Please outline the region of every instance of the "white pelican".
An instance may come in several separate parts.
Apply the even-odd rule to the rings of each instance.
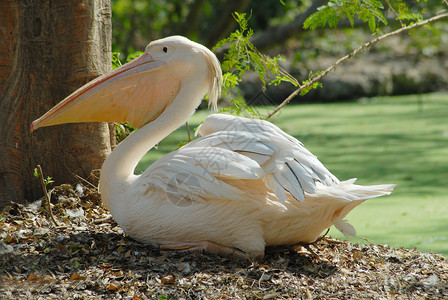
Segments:
[[[216,56],[205,47],[179,35],[151,42],[140,57],[90,82],[73,93],[32,124],[31,129],[63,123],[84,122],[128,122],[138,129],[117,146],[103,164],[100,180],[100,192],[104,203],[124,232],[137,240],[167,249],[190,251],[202,251],[223,255],[252,258],[263,258],[265,246],[286,245],[315,241],[323,231],[333,225],[346,235],[355,235],[355,229],[343,219],[352,209],[367,199],[389,194],[395,185],[358,186],[354,184],[355,179],[341,182],[332,174],[296,139],[269,122],[219,114],[210,115],[197,131],[202,137],[167,155],[153,164],[142,175],[134,175],[134,169],[144,154],[170,133],[186,122],[208,92],[210,105],[216,106],[222,83],[221,68]]]

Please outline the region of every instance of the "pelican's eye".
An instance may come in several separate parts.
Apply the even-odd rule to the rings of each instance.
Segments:
[[[168,49],[167,47],[163,47],[162,51],[165,53],[167,53]]]

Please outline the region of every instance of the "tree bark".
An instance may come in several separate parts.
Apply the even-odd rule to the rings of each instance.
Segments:
[[[75,1],[57,0],[1,0],[0,6],[0,94],[0,208],[13,201],[22,202],[37,200],[42,194],[39,180],[33,177],[33,170],[37,164],[41,165],[46,176],[51,176],[57,183],[74,182],[75,174],[87,178],[93,169],[99,169],[110,151],[110,143],[111,137],[108,124],[73,124],[44,128],[32,133],[30,131],[30,123],[40,116],[72,92],[87,82],[111,69],[111,23],[110,0],[79,0]]]
[[[204,39],[206,47],[211,48],[215,46],[215,44],[229,34],[235,26],[235,21],[233,17],[233,12],[242,12],[246,9],[250,2],[250,0],[230,0],[223,3],[223,7],[220,8],[220,13],[221,17],[217,19],[215,23],[212,25]]]
[[[190,37],[196,33],[197,31],[198,26],[199,28],[200,14],[203,7],[204,0],[195,0],[190,6],[189,12],[184,22],[182,22],[180,29],[180,33],[178,34],[185,36]]]

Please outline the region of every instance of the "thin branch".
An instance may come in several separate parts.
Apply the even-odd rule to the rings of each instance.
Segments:
[[[75,177],[87,184],[91,186],[93,189],[98,190],[98,187],[93,184],[87,180],[80,176],[76,174],[74,174]]]
[[[401,19],[396,11],[392,6],[388,0],[385,0],[385,2],[386,2],[388,6],[395,15],[399,21],[401,26],[401,27],[405,27],[404,26]]]
[[[188,137],[188,142],[191,142],[192,141],[190,131],[188,122],[185,123]]]
[[[324,71],[315,77],[306,84],[301,86],[292,93],[278,106],[263,119],[269,119],[276,113],[285,106],[295,97],[303,90],[309,88],[314,84],[319,81],[326,76],[337,67],[337,66],[353,57],[360,52],[375,45],[376,43],[392,36],[394,36],[413,29],[424,26],[428,24],[448,17],[448,13],[442,14],[417,23],[415,23],[409,26],[403,27],[394,31],[380,36],[364,44],[338,60]]]

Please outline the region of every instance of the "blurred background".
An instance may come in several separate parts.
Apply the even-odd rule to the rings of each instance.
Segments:
[[[310,73],[322,70],[350,51],[373,38],[367,24],[355,19],[353,28],[348,20],[340,20],[337,29],[327,27],[319,30],[303,30],[303,23],[305,19],[328,1],[263,0],[259,1],[243,0],[234,1],[214,0],[165,1],[161,0],[112,0],[113,44],[113,51],[119,53],[122,60],[136,51],[142,51],[150,41],[170,35],[179,34],[212,48],[222,39],[238,28],[232,14],[234,12],[245,12],[249,18],[249,26],[255,33],[252,41],[257,49],[263,53],[273,56],[281,55],[285,60],[281,65],[300,81],[308,79]],[[297,98],[293,102],[314,102],[345,101],[365,97],[406,94],[415,94],[446,90],[448,85],[448,22],[442,21],[431,25],[431,29],[420,29],[391,38],[368,50],[362,55],[339,67],[336,74],[331,74],[322,81],[323,87],[313,91],[304,97]],[[242,95],[249,104],[273,104],[283,101],[295,88],[288,84],[282,84],[278,87],[268,87],[265,93],[261,93],[261,83],[257,81],[257,77],[249,73],[240,86]],[[422,17],[429,17],[444,9],[444,2],[435,0],[421,1],[406,1],[411,13],[422,13]],[[381,28],[384,33],[401,25],[391,12],[387,20],[390,27]],[[219,48],[214,50],[222,60],[224,49]]]

